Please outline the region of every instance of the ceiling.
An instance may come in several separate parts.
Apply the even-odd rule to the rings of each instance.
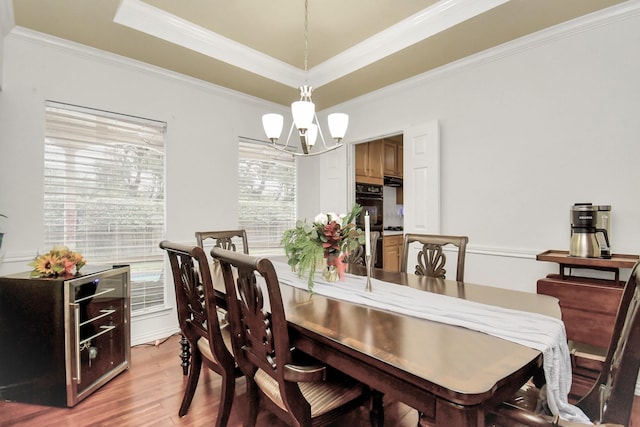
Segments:
[[[15,25],[127,57],[287,106],[298,97],[298,86],[306,82],[315,88],[313,100],[321,110],[512,40],[619,3],[623,0],[308,0],[308,66],[305,74],[305,1],[299,0],[12,0]]]

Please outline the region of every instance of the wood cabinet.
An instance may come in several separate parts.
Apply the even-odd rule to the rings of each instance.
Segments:
[[[403,240],[403,234],[398,235],[384,236],[383,239],[383,270],[394,271],[399,272],[402,258]]]
[[[634,255],[615,255],[610,259],[569,257],[566,251],[547,251],[537,256],[537,260],[555,262],[560,266],[560,274],[551,274],[537,281],[537,292],[558,298],[572,354],[572,368],[573,374],[570,400],[575,401],[587,393],[597,378],[604,361],[613,330],[619,302],[623,291],[624,283],[619,280],[619,268],[631,268],[639,258]],[[613,280],[588,277],[579,277],[565,274],[565,268],[593,269],[608,271],[615,275]]]
[[[383,139],[383,145],[384,175],[387,176],[401,178],[403,177],[403,143],[390,139]]]
[[[366,143],[357,144],[355,148],[355,169],[356,181],[362,183],[382,185],[384,181],[383,164],[383,139]]]
[[[384,169],[383,167],[384,176],[388,177],[403,178],[403,149],[402,136],[400,135],[400,140],[387,138],[383,139],[383,159]],[[403,187],[396,187],[396,204],[403,204]]]

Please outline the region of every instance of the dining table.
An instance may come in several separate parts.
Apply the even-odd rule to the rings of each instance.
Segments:
[[[307,289],[307,279],[294,274],[287,274],[287,280],[279,280],[292,346],[368,385],[379,396],[383,395],[413,407],[432,425],[453,427],[484,426],[486,414],[511,396],[535,375],[542,374],[543,355],[540,350],[468,328],[417,317],[394,310],[355,303]],[[498,309],[513,310],[561,319],[561,312],[558,300],[550,296],[502,288],[371,268],[370,276],[374,281],[372,294],[376,293],[377,283],[393,284],[451,298],[455,301],[477,303]],[[339,282],[341,286],[367,274],[365,267],[353,264]],[[214,283],[221,305],[225,305],[224,286],[218,269],[213,268]],[[270,257],[279,275],[289,268],[282,257]]]
[[[467,328],[412,316],[389,309],[377,308],[311,292],[303,286],[292,286],[281,280],[280,287],[293,346],[324,363],[342,371],[388,397],[403,402],[419,411],[435,426],[483,426],[486,414],[512,395],[533,376],[541,372],[543,360],[541,351],[504,339]],[[457,299],[475,302],[489,306],[545,315],[557,319],[562,318],[557,298],[532,293],[372,268],[370,275],[373,279]],[[365,267],[351,266],[348,273],[358,276],[366,275]],[[306,284],[306,277],[297,279]]]

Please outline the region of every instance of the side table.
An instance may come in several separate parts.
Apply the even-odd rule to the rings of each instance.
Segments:
[[[572,356],[573,379],[570,398],[575,401],[588,392],[599,374],[610,342],[619,303],[624,286],[624,281],[620,281],[620,269],[633,267],[640,257],[636,255],[626,255],[614,254],[610,259],[569,257],[568,251],[550,250],[537,255],[536,260],[559,263],[559,274],[550,274],[537,281],[537,293],[558,297]],[[613,273],[613,279],[607,279],[577,276],[567,274],[567,269],[595,270]]]

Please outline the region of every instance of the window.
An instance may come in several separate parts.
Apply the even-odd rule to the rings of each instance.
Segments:
[[[264,254],[278,252],[281,247],[281,240],[285,230],[294,226],[297,218],[296,201],[296,163],[294,157],[278,153],[263,143],[241,140],[239,146],[239,226],[246,230],[251,254]]]
[[[131,309],[133,314],[164,307],[165,299],[163,269],[163,254],[158,245],[164,235],[165,214],[164,191],[164,163],[165,123],[96,110],[51,102],[47,102],[45,108],[44,177],[44,244],[48,247],[64,245],[83,254],[88,265],[127,264],[131,266]]]

